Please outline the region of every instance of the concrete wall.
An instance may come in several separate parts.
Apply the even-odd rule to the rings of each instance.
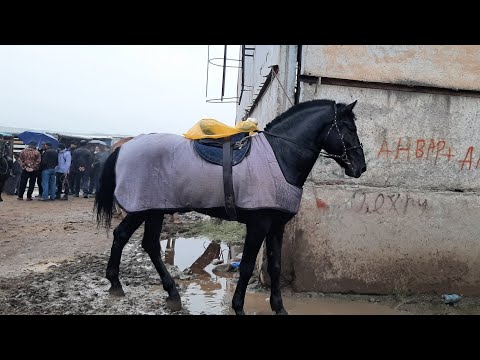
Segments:
[[[480,199],[477,192],[480,188],[480,98],[328,85],[310,85],[302,83],[300,102],[322,97],[348,103],[359,100],[355,109],[360,138],[364,145],[368,171],[359,179],[347,178],[337,164],[330,160],[319,158],[305,186],[301,209],[287,235],[283,254],[286,267],[284,274],[286,280],[292,279],[294,288],[299,291],[320,291],[374,293],[389,293],[400,291],[435,293],[454,292],[480,296]],[[305,46],[304,53],[305,73],[336,78],[395,83],[405,83],[475,90],[479,88],[480,47],[456,46],[441,47],[393,46]]]
[[[344,46],[322,45],[303,45],[302,50],[303,63],[302,68],[303,74],[354,80],[413,85],[432,86],[453,89],[480,90],[480,46],[476,45],[383,45],[352,45]]]
[[[480,206],[479,196],[473,193],[464,194],[441,192],[422,191],[400,188],[384,188],[361,186],[317,186],[313,183],[306,186],[301,209],[295,220],[294,237],[287,236],[284,250],[288,249],[291,261],[286,260],[285,277],[293,279],[293,288],[298,291],[377,293],[413,292],[428,293],[462,293],[468,295],[479,295],[480,280],[480,254],[478,241]]]
[[[359,100],[354,110],[357,117],[357,128],[363,144],[369,170],[358,180],[348,178],[333,160],[320,158],[317,166],[312,170],[312,178],[316,181],[328,184],[333,182],[360,183],[371,186],[385,187],[396,186],[412,189],[437,190],[480,190],[480,98],[373,89],[351,88],[342,86],[320,85],[315,95],[314,85],[303,85],[303,100],[315,98],[328,98],[347,103]]]
[[[295,220],[294,235],[284,249],[286,280],[293,278],[293,287],[299,291],[321,291],[375,293],[389,293],[399,291],[480,294],[480,244],[478,237],[480,230],[480,199],[476,192],[480,187],[479,165],[480,123],[480,99],[418,93],[322,85],[314,94],[313,85],[303,85],[303,100],[314,98],[329,98],[348,103],[356,99],[359,103],[355,109],[359,134],[364,146],[368,170],[360,179],[348,178],[335,162],[320,157],[305,186],[301,209]]]
[[[276,65],[279,67],[278,80],[274,79],[267,87],[256,107],[254,107],[253,112],[247,117],[255,117],[259,122],[259,126],[262,128],[280,114],[288,109],[294,101],[295,71],[296,54],[297,47],[285,45],[283,46],[269,45],[260,46],[246,45],[248,47],[255,47],[254,58],[246,57],[245,62],[244,84],[253,86],[252,91],[245,91],[242,96],[241,102],[237,109],[236,121],[239,121],[246,117],[246,111],[252,107],[263,86],[262,85],[266,77],[270,72],[271,66]],[[285,91],[288,95],[288,99],[285,93]],[[249,86],[244,89],[248,90]]]
[[[244,45],[248,48],[255,48],[255,50],[248,50],[247,53],[255,55],[252,57],[249,56],[245,57],[244,82],[245,86],[240,105],[237,108],[236,121],[240,120],[245,115],[245,111],[250,108],[262,88],[262,84],[270,71],[270,66],[280,64],[280,47],[273,45],[255,46],[257,45]],[[272,97],[277,98],[270,92],[267,98],[262,102],[269,104],[272,102]],[[239,79],[237,83],[238,91],[240,91],[241,81],[239,70]]]
[[[244,93],[240,104],[237,108],[236,122],[246,117],[245,113],[253,104],[257,98],[254,94],[259,94],[262,87],[262,83],[270,70],[269,66],[278,65],[278,80],[274,78],[266,88],[263,94],[259,100],[258,105],[254,107],[252,113],[247,116],[252,117],[257,119],[259,123],[259,128],[262,129],[277,116],[291,107],[294,102],[294,93],[296,77],[296,68],[297,46],[284,45],[280,46],[256,46],[255,55],[253,59],[247,57],[245,61],[245,84],[256,84],[255,91]],[[266,275],[266,260],[265,247],[262,245],[257,262],[257,267],[261,269],[260,274],[264,283],[268,283],[269,279]],[[293,274],[292,270],[293,262],[291,257],[285,255],[285,260],[282,260],[282,268],[285,273]],[[287,276],[287,281],[292,282],[293,276]],[[292,253],[293,249],[284,249],[288,254]],[[241,72],[239,72],[239,85],[241,80]],[[293,236],[291,230],[287,236]],[[292,241],[285,241],[291,245]],[[251,45],[245,45],[248,47],[254,47]]]

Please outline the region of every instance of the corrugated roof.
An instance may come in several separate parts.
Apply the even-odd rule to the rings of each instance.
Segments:
[[[15,135],[20,133],[24,131],[35,131],[42,132],[53,135],[66,136],[89,139],[98,138],[122,138],[132,136],[132,135],[111,134],[99,133],[82,133],[72,132],[57,130],[50,130],[34,128],[22,128],[12,127],[0,126],[0,132],[9,133]]]

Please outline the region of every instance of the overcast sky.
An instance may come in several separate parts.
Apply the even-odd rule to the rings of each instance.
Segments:
[[[0,45],[0,125],[5,126],[91,133],[96,132],[130,135],[154,132],[164,132],[182,134],[203,117],[208,116],[233,126],[235,122],[235,103],[207,103],[207,99],[220,98],[222,82],[222,68],[209,65],[208,93],[206,95],[208,46],[197,45],[187,46],[153,45],[103,46],[99,45],[83,46],[14,46]],[[228,67],[225,97],[236,97],[237,69]],[[210,58],[223,56],[224,45],[210,46]],[[238,46],[229,45],[227,58],[238,59]],[[228,65],[238,65],[236,61],[229,61]],[[214,60],[217,64],[222,61]]]

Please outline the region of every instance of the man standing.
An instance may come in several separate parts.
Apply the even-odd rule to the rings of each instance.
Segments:
[[[13,176],[12,172],[13,164],[13,160],[10,156],[11,151],[10,146],[7,140],[5,139],[4,139],[3,135],[0,135],[0,157],[4,157],[7,163],[7,169],[5,170],[9,170],[10,176]]]
[[[55,169],[58,164],[58,155],[56,150],[52,148],[52,144],[49,142],[44,145],[46,145],[46,149],[42,156],[42,160],[41,164],[42,168],[42,184],[43,192],[42,197],[37,200],[47,201],[50,194],[50,200],[55,200],[55,191],[56,193],[55,184],[56,186],[55,177]]]
[[[76,173],[75,184],[74,196],[79,198],[80,186],[82,184],[83,192],[83,197],[88,199],[89,175],[90,168],[93,161],[90,151],[86,147],[87,143],[84,139],[79,142],[79,147],[75,151],[72,159],[73,167]]]
[[[39,193],[38,198],[41,198],[43,193],[42,170],[43,171],[42,163],[40,163],[40,166],[37,172],[37,182]],[[46,143],[42,143],[42,148],[38,150],[40,154],[41,159],[43,155],[43,153],[47,150],[47,146]]]
[[[68,200],[69,185],[68,180],[68,175],[71,164],[71,156],[70,152],[66,150],[66,146],[61,142],[58,146],[59,151],[58,154],[58,164],[55,168],[56,174],[57,192],[55,199]],[[64,195],[62,198],[61,195],[63,186],[64,184]]]
[[[72,195],[74,194],[75,184],[76,172],[73,166],[73,154],[77,147],[77,143],[73,140],[70,144],[70,147],[68,151],[70,152],[71,157],[72,161],[68,175],[69,190],[69,194]]]
[[[96,180],[97,168],[98,160],[100,151],[98,146],[93,146],[90,148],[92,163],[89,175],[89,192],[88,190],[89,195],[93,195],[95,190],[97,190],[96,186],[97,184]]]
[[[40,153],[36,147],[37,145],[35,141],[31,141],[28,145],[20,154],[19,159],[19,163],[22,169],[22,174],[21,174],[19,190],[17,200],[23,200],[23,196],[26,186],[28,180],[29,182],[29,187],[27,193],[27,200],[32,200],[32,195],[34,188],[38,170],[41,162],[41,157]]]
[[[11,173],[12,173],[13,177],[10,177],[5,183],[4,187],[4,191],[9,195],[17,195],[18,198],[18,192],[20,181],[22,170],[23,170],[20,165],[19,160],[19,153],[14,153],[14,155],[15,161],[14,161]]]
[[[95,192],[99,191],[100,187],[100,182],[99,182],[104,165],[106,161],[110,154],[107,151],[105,146],[101,145],[98,146],[99,151],[92,166],[95,170]]]

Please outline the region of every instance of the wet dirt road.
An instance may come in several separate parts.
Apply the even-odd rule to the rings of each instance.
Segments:
[[[124,249],[120,270],[120,278],[127,296],[120,298],[108,295],[109,282],[104,277],[113,235],[107,237],[106,232],[96,228],[92,214],[93,199],[73,198],[69,201],[39,202],[17,201],[14,196],[5,195],[0,207],[0,314],[172,314],[165,303],[166,294],[161,285],[160,279],[149,258],[140,245],[143,227],[138,230]],[[166,219],[161,241],[167,267],[176,280],[182,299],[183,309],[173,314],[234,314],[230,307],[231,299],[235,289],[238,272],[215,271],[211,260],[219,258],[227,262],[242,252],[241,245],[234,246],[230,243],[213,242],[205,236],[190,237],[182,235],[188,227],[202,220],[198,217],[187,215],[181,216],[183,224],[174,224]],[[390,296],[371,296],[307,293],[297,294],[284,288],[284,305],[291,314],[305,315],[354,314],[362,315],[479,313],[478,299],[465,299],[461,306],[451,307],[445,305],[436,297],[394,295]],[[246,314],[270,315],[269,292],[253,279],[248,288],[245,304]],[[113,219],[113,226],[119,223],[119,219]]]

